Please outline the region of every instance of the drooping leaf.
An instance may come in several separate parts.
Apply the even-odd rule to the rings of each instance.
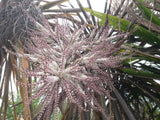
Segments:
[[[12,87],[12,83],[10,81],[11,85],[11,88],[12,100],[14,113],[14,119],[17,120],[18,120],[17,116],[16,109],[15,105],[13,92],[14,92]]]
[[[9,83],[11,76],[11,64],[10,59],[9,59],[6,64],[6,68],[5,71],[4,76],[3,80],[4,78],[3,90],[4,90],[2,103],[1,106],[0,112],[1,114],[4,107],[4,111],[2,115],[3,115],[3,119],[6,119],[8,105],[9,91]]]

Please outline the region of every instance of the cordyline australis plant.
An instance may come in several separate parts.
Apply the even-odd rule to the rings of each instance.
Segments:
[[[121,60],[122,55],[114,55],[120,49],[116,47],[110,42],[115,39],[119,39],[125,35],[123,34],[108,37],[108,30],[100,29],[96,28],[88,35],[84,34],[84,30],[86,29],[86,25],[83,25],[79,28],[73,30],[75,31],[71,31],[69,24],[60,25],[57,19],[54,31],[46,21],[43,26],[37,23],[39,30],[33,30],[29,33],[31,37],[29,39],[26,43],[27,48],[26,53],[22,53],[14,46],[16,52],[12,53],[19,57],[23,57],[27,59],[32,63],[34,67],[27,70],[22,67],[20,69],[26,76],[31,77],[37,77],[40,79],[38,81],[32,84],[28,84],[28,86],[32,86],[33,95],[30,99],[30,102],[34,100],[39,98],[41,102],[38,108],[37,119],[49,119],[52,114],[57,112],[59,106],[63,103],[69,101],[69,103],[75,104],[79,109],[81,111],[95,110],[101,112],[106,119],[108,118],[99,102],[95,96],[95,93],[99,95],[103,95],[111,99],[109,89],[111,89],[112,80],[108,72],[107,73],[107,68],[113,68],[118,67]]]

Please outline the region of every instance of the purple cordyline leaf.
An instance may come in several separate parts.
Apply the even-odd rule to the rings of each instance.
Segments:
[[[32,63],[38,63],[38,65],[33,67],[35,69],[29,70],[23,69],[23,65],[20,70],[29,77],[40,77],[39,81],[38,81],[32,85],[38,87],[32,87],[33,91],[33,95],[30,99],[30,102],[38,98],[41,100],[41,104],[40,110],[37,116],[37,120],[38,119],[44,118],[48,120],[52,113],[56,113],[57,109],[62,102],[66,102],[65,99],[72,103],[76,105],[83,111],[88,111],[88,107],[94,110],[100,111],[104,116],[107,119],[102,107],[98,102],[94,94],[95,93],[106,96],[110,99],[112,98],[109,93],[109,91],[102,85],[108,85],[109,89],[111,87],[109,83],[112,80],[106,70],[108,68],[113,68],[118,67],[121,61],[120,59],[121,55],[114,56],[114,53],[118,51],[121,48],[115,48],[111,41],[115,39],[123,37],[125,34],[116,35],[109,37],[108,30],[94,28],[90,35],[85,35],[84,32],[86,25],[84,25],[80,28],[75,29],[75,31],[71,32],[69,24],[60,25],[57,21],[54,32],[48,23],[44,23],[44,26],[39,24],[40,23],[35,22],[39,27],[39,31],[33,30],[29,33],[31,37],[26,44],[26,53],[21,53],[17,48],[15,53],[7,51],[19,57],[24,57]],[[100,35],[96,34],[103,33]],[[46,20],[43,21],[46,22]]]

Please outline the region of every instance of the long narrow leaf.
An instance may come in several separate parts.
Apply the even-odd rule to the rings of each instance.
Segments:
[[[160,45],[160,39],[154,34],[148,30],[140,26],[139,26],[137,30],[133,33],[133,35],[138,36],[142,39],[149,43],[149,44],[154,45]],[[88,8],[85,8],[85,10],[89,12],[93,15],[101,19],[100,24],[100,25],[104,25],[105,24],[106,14],[92,10]],[[119,17],[114,16],[110,15],[108,15],[108,19],[110,27],[114,28],[112,29],[117,29],[117,30],[119,29],[119,25],[117,24],[119,21]],[[126,32],[128,27],[130,23],[131,22],[124,19],[121,19],[120,22],[121,22],[120,26],[120,30],[124,32]],[[136,24],[134,24],[131,28],[132,31],[136,26]]]
[[[29,107],[28,91],[27,86],[20,86],[20,91],[23,103],[23,108],[24,120],[31,120],[31,115]],[[28,69],[29,65],[28,66],[28,62],[25,58],[21,58],[21,64],[24,69]],[[22,76],[20,82],[21,83],[27,85],[27,78],[22,72]],[[21,51],[24,52],[21,41],[20,43]]]
[[[129,120],[136,120],[134,116],[128,107],[125,101],[124,100],[115,87],[113,87],[113,91],[121,105],[123,109],[128,117]]]
[[[137,77],[150,78],[156,79],[160,79],[160,75],[153,73],[139,70],[136,70],[128,68],[125,68],[121,70],[129,74]]]
[[[143,14],[146,19],[151,20],[154,23],[160,26],[160,20],[157,15],[157,16],[154,13],[152,13],[152,11],[151,10],[147,8],[143,5],[138,3],[139,1],[140,3],[144,3],[144,1],[143,0],[137,0],[138,2],[136,2],[136,3],[139,9],[142,11]],[[152,16],[152,19],[151,19],[151,16]],[[153,14],[153,15],[152,15]]]
[[[3,88],[4,86],[4,92],[2,104],[4,103],[4,108],[3,119],[7,118],[6,117],[8,105],[8,101],[9,89],[9,83],[11,75],[11,63],[10,59],[9,59],[6,64],[5,77],[4,75],[5,82]],[[3,108],[3,105],[2,106]]]
[[[47,9],[48,9],[55,6],[67,1],[69,0],[56,0],[52,2],[50,2],[42,6],[42,10]]]
[[[82,11],[78,8],[74,8],[70,9],[58,9],[46,10],[42,11],[45,12],[59,12],[68,13],[72,13],[73,11],[73,13],[77,12],[81,12]]]

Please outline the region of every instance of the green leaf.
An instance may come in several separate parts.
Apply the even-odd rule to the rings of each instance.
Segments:
[[[144,18],[148,19],[148,20],[151,20],[151,16],[152,16],[152,21],[154,24],[156,24],[160,26],[160,19],[158,18],[159,17],[154,14],[154,13],[152,13],[152,11],[149,8],[146,7],[144,5],[140,4],[138,2],[144,3],[144,0],[137,0],[138,2],[136,2],[137,7],[142,11],[143,15]],[[153,15],[152,14],[153,14]]]
[[[125,68],[121,70],[131,75],[138,77],[149,78],[156,79],[160,79],[160,75],[149,72],[146,71],[136,70],[128,68]]]
[[[154,34],[148,30],[140,26],[139,26],[135,32],[134,31],[133,35],[138,36],[143,40],[152,45],[160,45],[160,39]],[[99,12],[92,10],[88,8],[83,8],[88,12],[89,12],[93,15],[101,19],[100,23],[98,24],[103,25],[104,25],[106,18],[106,14],[104,13]],[[118,31],[119,27],[119,17],[114,16],[110,15],[108,15],[108,20],[110,27],[114,28],[112,29],[117,29]],[[126,32],[129,25],[130,25],[130,21],[124,20],[126,19],[121,19],[120,22],[121,22],[120,26],[120,30],[123,32]],[[134,29],[137,25],[135,24],[131,27],[130,31]]]
[[[148,65],[141,64],[141,68],[147,71],[149,71],[156,74],[160,75],[160,70],[157,68],[150,66],[146,66]]]

